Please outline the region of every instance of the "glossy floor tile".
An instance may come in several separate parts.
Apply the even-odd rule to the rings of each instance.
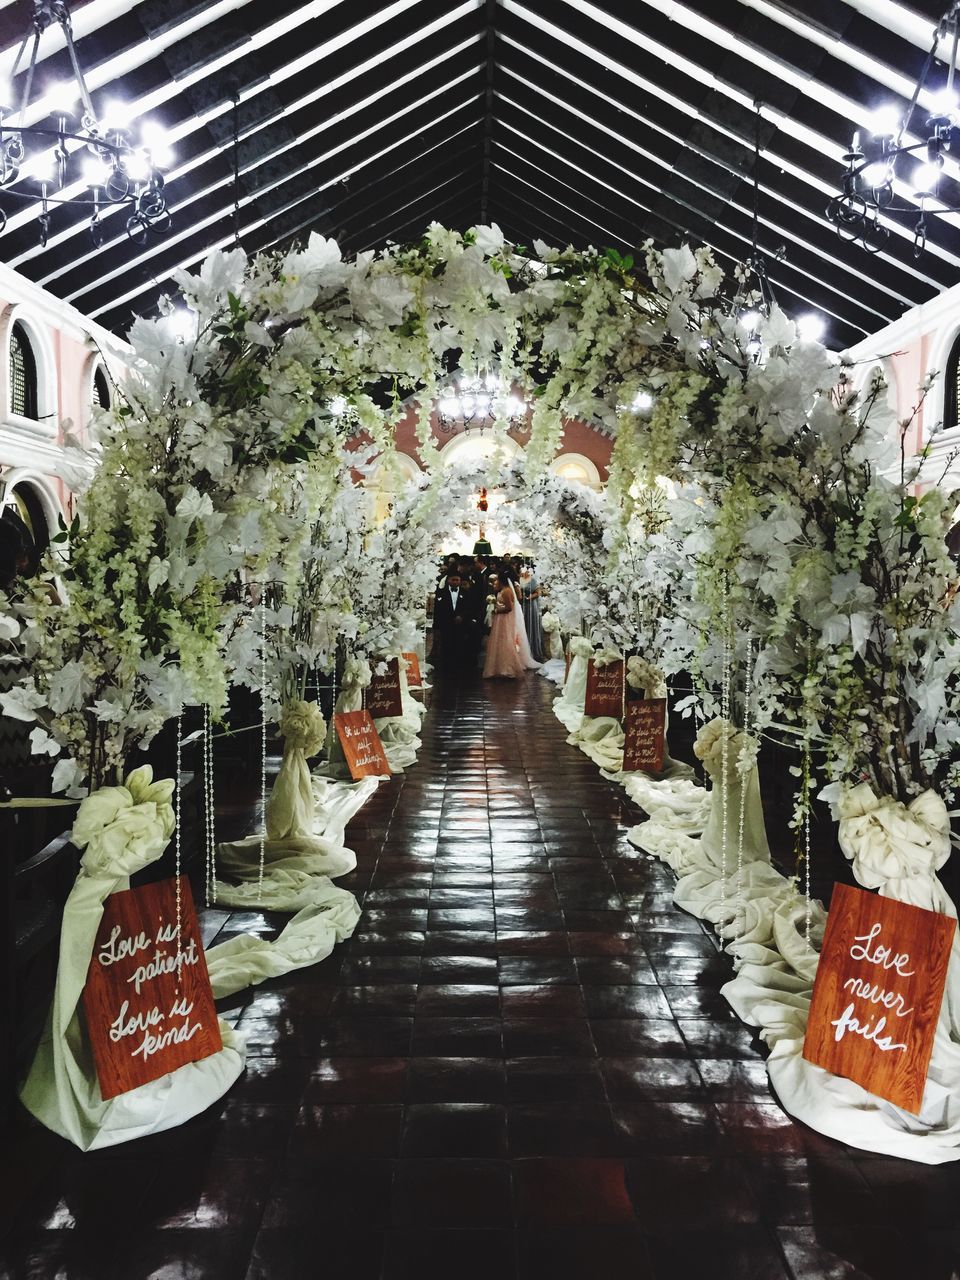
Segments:
[[[673,875],[623,839],[640,814],[572,747],[550,709],[552,686],[532,675],[519,684],[477,683],[436,689],[417,766],[384,784],[347,831],[358,869],[342,881],[361,899],[363,915],[354,937],[324,963],[226,1001],[225,1011],[249,1037],[247,1072],[218,1107],[177,1131],[101,1154],[81,1155],[22,1116],[5,1137],[0,1188],[0,1275],[16,1280],[95,1277],[99,1280],[471,1280],[687,1280],[833,1280],[845,1277],[947,1279],[960,1274],[960,1169],[927,1169],[852,1152],[792,1123],[769,1094],[761,1046],[718,996],[730,967],[699,923],[672,906]],[[204,917],[207,938],[276,928],[280,918],[212,911]],[[229,819],[237,826],[243,809],[232,796]]]

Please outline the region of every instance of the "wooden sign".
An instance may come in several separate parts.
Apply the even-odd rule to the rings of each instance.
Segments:
[[[113,1098],[170,1072],[184,1064],[205,1058],[221,1050],[223,1046],[189,881],[181,875],[180,943],[177,937],[176,882],[173,878],[113,894],[106,900],[83,991],[83,1004],[92,1052],[103,1100]]]
[[[956,925],[953,918],[839,883],[834,889],[812,999],[803,1050],[804,1058],[834,1074],[853,1080],[869,1092],[915,1115],[920,1112]]]
[[[637,701],[628,701],[624,726],[625,743],[624,741],[623,772],[662,772],[665,750],[666,699],[644,699]]]
[[[390,776],[391,772],[378,733],[368,710],[337,713],[334,717],[335,728],[352,778],[358,780],[370,776]]]
[[[603,666],[598,666],[592,657],[588,663],[584,713],[589,717],[611,716],[619,720],[622,714],[624,697],[624,663],[619,660]]]
[[[405,652],[401,655],[406,665],[406,675],[408,686],[412,689],[422,687],[422,677],[418,655],[413,652]]]
[[[403,713],[400,679],[399,662],[398,658],[386,659],[386,670],[382,675],[374,674],[366,691],[365,701],[372,718],[401,717]]]

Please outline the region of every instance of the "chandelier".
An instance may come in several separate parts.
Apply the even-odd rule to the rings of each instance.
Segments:
[[[137,244],[145,243],[149,232],[165,234],[172,223],[166,204],[162,169],[169,161],[169,151],[157,126],[144,123],[137,146],[132,139],[126,114],[121,104],[107,105],[101,117],[95,112],[75,48],[66,0],[33,0],[33,17],[18,49],[9,84],[0,83],[0,195],[40,204],[39,241],[45,247],[51,230],[51,206],[64,203],[89,210],[89,232],[96,248],[103,244],[102,210],[127,206],[126,232]],[[72,80],[48,86],[42,96],[32,103],[40,42],[45,31],[54,25],[61,29],[73,72]],[[7,215],[0,205],[0,233],[6,227]]]
[[[476,426],[481,433],[497,421],[506,421],[509,430],[524,426],[528,407],[526,402],[513,394],[508,386],[495,373],[475,377],[463,376],[456,383],[445,387],[437,404],[438,425],[443,432],[449,434],[461,428],[467,433]]]
[[[960,25],[960,0],[949,7],[934,32],[932,44],[905,114],[895,106],[882,106],[876,111],[865,136],[855,130],[849,150],[843,156],[845,168],[840,194],[829,204],[826,214],[842,238],[858,242],[870,252],[880,252],[889,238],[890,229],[881,222],[881,213],[896,211],[915,213],[913,255],[919,259],[927,244],[927,215],[960,212],[960,205],[939,197],[945,154],[951,150],[954,129],[960,122],[960,101],[954,87]],[[945,89],[929,97],[923,138],[911,142],[906,132],[943,42],[949,43],[948,74]],[[906,173],[903,157],[914,162]]]

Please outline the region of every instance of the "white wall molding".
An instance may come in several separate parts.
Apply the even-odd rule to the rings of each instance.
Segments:
[[[30,315],[78,342],[90,342],[122,360],[130,352],[130,347],[115,334],[34,282],[29,280],[5,264],[0,263],[0,301],[21,307]]]
[[[899,318],[849,349],[849,354],[857,361],[875,359],[879,357],[893,354],[917,343],[927,334],[933,333],[945,325],[956,329],[960,310],[960,284],[956,284],[925,303],[909,309]]]

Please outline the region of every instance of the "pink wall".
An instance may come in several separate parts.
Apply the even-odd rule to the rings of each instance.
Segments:
[[[58,513],[73,514],[73,495],[55,473],[67,429],[83,439],[92,412],[92,382],[94,369],[100,359],[98,343],[115,355],[119,347],[117,340],[64,303],[7,268],[0,266],[0,479],[11,477],[18,490],[31,489],[43,504],[48,524],[55,529]],[[11,411],[9,341],[13,324],[23,324],[37,365],[40,416],[36,423],[17,418]]]
[[[576,453],[588,458],[597,467],[602,482],[606,482],[613,443],[611,439],[602,435],[587,424],[577,420],[568,420],[565,425],[562,444],[559,454]],[[416,426],[417,414],[415,407],[410,407],[398,424],[396,430],[397,449],[419,462]],[[434,438],[440,449],[463,432],[445,433],[440,429],[436,412],[432,416]],[[510,431],[511,436],[523,448],[529,441],[529,430]]]

